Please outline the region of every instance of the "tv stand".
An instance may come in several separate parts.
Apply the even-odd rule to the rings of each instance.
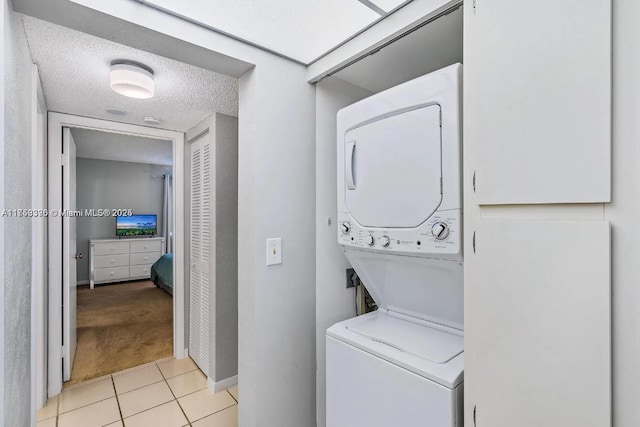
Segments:
[[[156,261],[165,253],[165,237],[152,237],[104,239],[93,239],[89,240],[90,252],[90,289],[94,288],[95,284],[110,283],[124,281],[149,279],[151,266]]]

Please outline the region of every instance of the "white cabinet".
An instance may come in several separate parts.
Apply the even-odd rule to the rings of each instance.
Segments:
[[[610,230],[608,221],[570,221],[482,220],[475,229],[475,252],[467,253],[465,265],[470,262],[473,274],[465,274],[466,310],[465,325],[469,326],[465,339],[465,380],[467,404],[473,404],[477,426],[506,427],[574,426],[589,427],[606,427],[611,425],[611,363]]]
[[[118,239],[94,239],[89,241],[90,247],[90,286],[92,290],[95,284],[150,278],[150,269],[152,264],[159,259],[164,252],[164,237],[155,237],[153,238],[142,238],[122,240]]]
[[[498,0],[475,0],[465,3],[464,60],[465,144],[472,144],[478,156],[478,162],[474,171],[479,204],[521,204],[610,202],[611,181],[611,0],[545,0],[528,1]]]
[[[611,384],[611,326],[610,227],[604,216],[604,206],[611,198],[611,0],[551,1],[476,0],[464,3],[464,134],[465,308],[465,420],[478,427],[524,427],[557,426],[610,427],[612,417]]]

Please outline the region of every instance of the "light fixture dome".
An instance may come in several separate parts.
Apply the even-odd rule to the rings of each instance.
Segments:
[[[112,90],[122,95],[134,98],[144,99],[153,97],[155,88],[153,72],[150,68],[140,64],[128,61],[115,61],[111,64],[110,77],[110,86]]]

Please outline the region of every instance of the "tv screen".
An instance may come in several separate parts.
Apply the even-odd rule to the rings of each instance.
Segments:
[[[116,216],[116,236],[121,237],[152,236],[157,234],[157,215],[134,215],[130,216]]]

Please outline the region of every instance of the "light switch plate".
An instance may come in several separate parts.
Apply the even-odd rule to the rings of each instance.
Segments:
[[[282,263],[282,251],[281,238],[271,238],[266,240],[266,266],[280,264]]]

